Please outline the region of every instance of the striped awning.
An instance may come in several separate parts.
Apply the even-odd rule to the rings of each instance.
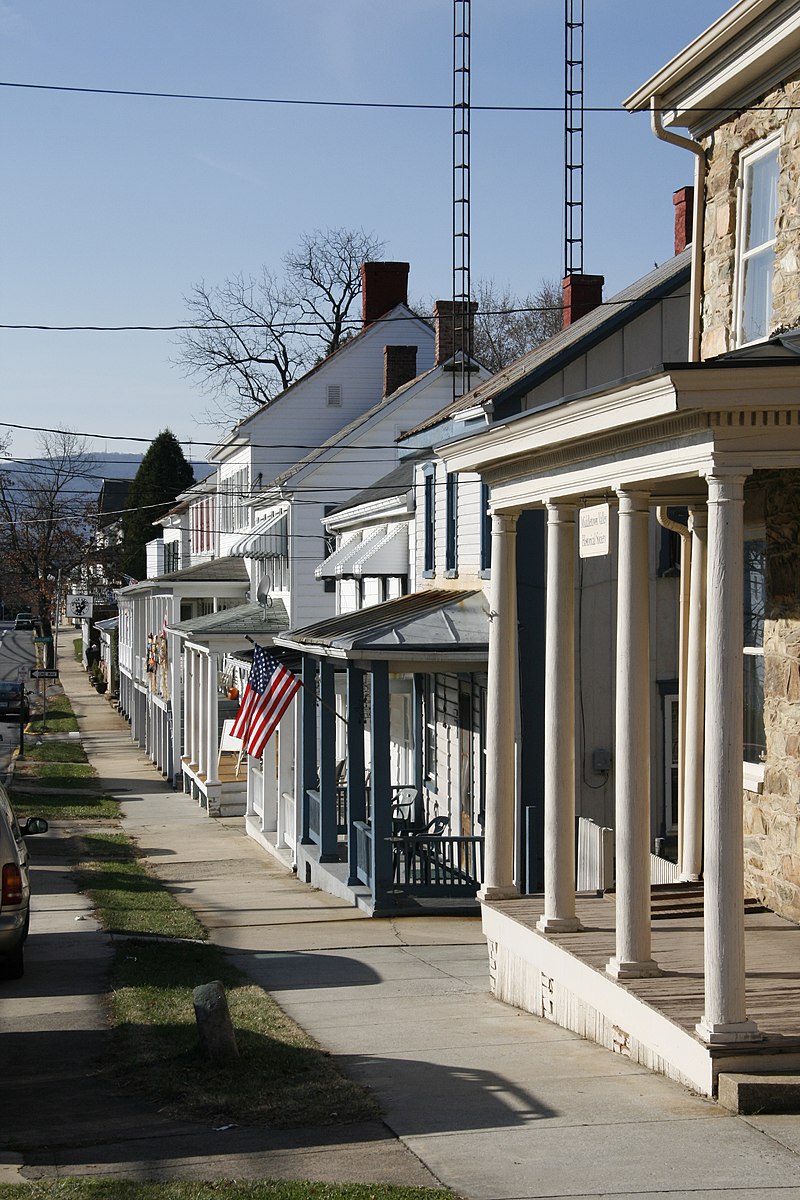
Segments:
[[[404,576],[409,574],[409,552],[408,525],[404,523],[394,523],[387,526],[383,537],[371,539],[363,546],[363,550],[352,559],[347,572],[357,577],[368,576]]]
[[[253,530],[238,540],[229,551],[230,556],[255,559],[264,559],[288,556],[288,515],[285,508],[274,512],[257,523]]]
[[[387,529],[386,525],[379,525],[367,531],[365,535],[355,534],[340,546],[320,564],[315,569],[315,577],[319,579],[338,578],[353,575],[351,564],[354,558],[367,552],[368,548],[385,536]]]

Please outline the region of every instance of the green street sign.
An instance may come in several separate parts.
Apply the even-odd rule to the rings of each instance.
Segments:
[[[33,643],[38,645],[42,645],[49,644],[53,642],[53,638],[49,636],[43,637],[33,637]]]

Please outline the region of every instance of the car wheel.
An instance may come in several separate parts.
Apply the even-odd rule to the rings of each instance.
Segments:
[[[0,978],[11,980],[21,979],[24,975],[24,953],[23,944],[20,944],[14,951],[4,957],[0,962]]]

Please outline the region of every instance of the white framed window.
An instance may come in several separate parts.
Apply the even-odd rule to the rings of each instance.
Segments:
[[[737,228],[735,329],[737,346],[768,338],[772,314],[772,292],[778,207],[779,153],[779,138],[777,134],[741,156],[739,181],[740,197]]]
[[[763,780],[766,739],[764,719],[764,622],[766,611],[766,534],[763,507],[763,491],[754,488],[751,496],[746,493],[745,513],[743,579],[744,586],[743,641],[743,703],[744,785],[748,790],[759,791]]]
[[[328,384],[326,391],[326,402],[328,407],[341,407],[342,403],[342,389],[340,384]]]

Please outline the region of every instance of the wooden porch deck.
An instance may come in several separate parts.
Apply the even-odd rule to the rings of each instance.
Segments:
[[[746,990],[748,1017],[755,1021],[769,1043],[790,1039],[800,1047],[800,928],[755,904],[745,906]],[[653,955],[663,974],[654,978],[616,981],[691,1034],[703,1015],[704,992],[702,912],[692,913],[689,905],[680,905],[680,891],[669,888],[670,904],[662,902],[668,890],[655,889],[652,934]],[[577,912],[585,931],[548,937],[602,974],[615,949],[615,906],[613,893],[600,897],[578,897]],[[495,902],[492,906],[532,930],[543,908],[542,897],[530,896],[518,900]]]

